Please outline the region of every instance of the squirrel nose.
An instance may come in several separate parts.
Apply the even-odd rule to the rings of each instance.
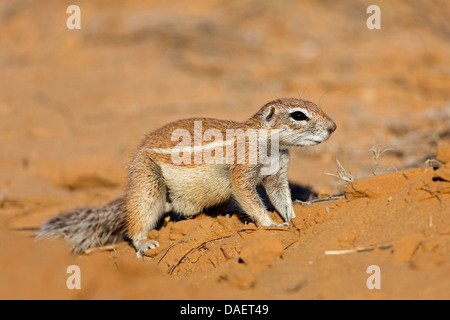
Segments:
[[[334,132],[336,130],[337,126],[333,120],[332,122],[331,118],[328,123],[327,129],[329,133],[330,134]]]

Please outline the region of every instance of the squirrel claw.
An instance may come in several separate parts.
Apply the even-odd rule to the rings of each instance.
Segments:
[[[276,223],[272,226],[277,227],[285,227],[285,226],[289,227],[289,222],[283,222],[285,223],[280,223],[278,224]]]
[[[133,241],[133,244],[136,250],[136,254],[138,258],[142,258],[144,253],[150,249],[154,249],[158,247],[159,247],[159,243],[157,241],[145,239],[146,240],[141,240]]]
[[[287,227],[285,226],[289,227],[290,223],[288,222],[280,223],[276,223],[273,221],[269,222],[271,223],[262,224],[263,227]]]

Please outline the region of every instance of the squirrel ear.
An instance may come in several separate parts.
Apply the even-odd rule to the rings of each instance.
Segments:
[[[269,106],[263,113],[262,121],[263,125],[269,125],[269,126],[273,125],[275,118],[276,113],[276,109],[275,106]]]

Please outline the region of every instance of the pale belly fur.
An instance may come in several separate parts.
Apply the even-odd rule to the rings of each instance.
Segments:
[[[172,165],[164,164],[161,166],[168,191],[168,199],[171,203],[173,211],[184,216],[189,216],[197,214],[203,210],[220,204],[228,200],[231,196],[231,182],[229,178],[228,167],[224,165],[217,164],[205,165],[194,167],[180,167]]]

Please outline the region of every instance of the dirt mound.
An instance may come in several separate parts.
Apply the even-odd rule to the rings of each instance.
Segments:
[[[343,197],[339,200],[309,205],[295,205],[296,216],[290,229],[278,228],[258,229],[251,225],[243,226],[236,216],[214,218],[203,216],[190,220],[168,223],[162,230],[152,232],[152,238],[157,238],[163,245],[151,255],[162,270],[182,278],[202,275],[203,282],[206,278],[231,286],[280,295],[292,298],[309,298],[312,292],[323,298],[364,297],[449,298],[447,288],[450,283],[446,274],[450,267],[450,176],[450,162],[439,168],[416,169],[362,179],[348,186]],[[366,268],[374,264],[380,266],[383,276],[382,293],[370,292],[365,286]],[[423,292],[411,291],[409,285],[405,285],[412,276],[415,286],[423,286]],[[334,288],[334,292],[320,292],[320,287]],[[216,275],[205,276],[206,271]],[[346,284],[341,288],[337,283]],[[281,219],[274,214],[274,219]]]

